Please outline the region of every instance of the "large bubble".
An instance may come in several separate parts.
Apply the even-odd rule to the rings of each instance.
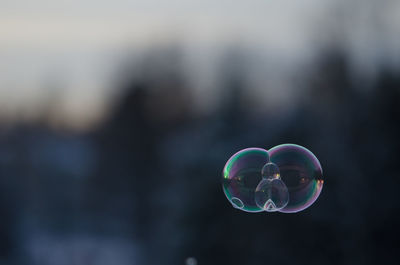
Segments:
[[[318,197],[322,189],[323,183],[322,168],[317,158],[307,149],[298,145],[290,144],[284,144],[272,148],[268,151],[260,148],[249,148],[239,151],[230,158],[224,167],[222,180],[224,193],[233,206],[238,209],[249,212],[257,212],[264,211],[271,212],[278,211],[286,213],[291,213],[301,211],[313,204]]]
[[[224,168],[222,181],[223,189],[228,200],[232,203],[233,207],[249,212],[258,212],[263,211],[257,205],[255,199],[255,190],[262,178],[261,175],[261,171],[264,165],[269,162],[269,156],[266,150],[259,148],[247,148],[236,153],[229,159]]]
[[[286,207],[280,210],[282,212],[289,213],[301,211],[305,209],[314,203],[318,197],[323,187],[323,181],[322,168],[319,161],[313,153],[307,149],[301,146],[293,144],[284,144],[271,148],[268,152],[270,156],[270,160],[279,167],[281,180],[287,185],[289,193],[289,201]]]

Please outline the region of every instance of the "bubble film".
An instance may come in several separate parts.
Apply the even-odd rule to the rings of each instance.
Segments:
[[[321,192],[323,185],[323,178],[321,165],[315,155],[307,149],[301,146],[293,144],[284,144],[271,148],[268,152],[270,156],[270,161],[277,165],[280,171],[281,180],[286,184],[289,192],[289,201],[286,207],[280,210],[281,212],[290,213],[302,211],[315,202]]]
[[[264,210],[257,206],[255,199],[255,191],[257,186],[260,182],[262,180],[261,173],[263,166],[269,162],[269,156],[266,150],[259,148],[248,148],[243,150],[242,150],[235,154],[229,159],[224,168],[222,182],[224,192],[229,201],[232,203],[233,207],[249,212],[259,212]]]

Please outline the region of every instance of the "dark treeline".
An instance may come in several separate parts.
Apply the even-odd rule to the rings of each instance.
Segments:
[[[292,111],[281,114],[254,115],[246,98],[248,91],[240,68],[223,71],[221,76],[227,96],[222,98],[218,108],[208,115],[198,115],[192,107],[195,102],[180,65],[173,57],[161,62],[156,59],[143,67],[142,74],[127,74],[119,86],[124,92],[108,119],[99,127],[87,133],[75,133],[51,130],[41,123],[0,128],[0,264],[86,264],[185,264],[186,257],[194,257],[199,264],[308,264],[397,264],[399,241],[399,200],[396,192],[400,184],[398,166],[400,110],[400,73],[382,68],[374,84],[352,79],[346,57],[340,51],[323,54],[306,76],[301,77],[302,94]],[[254,146],[268,148],[281,143],[296,143],[307,147],[315,153],[323,166],[325,183],[321,196],[312,207],[298,214],[249,214],[232,209],[221,190],[220,175],[226,160],[239,149]]]

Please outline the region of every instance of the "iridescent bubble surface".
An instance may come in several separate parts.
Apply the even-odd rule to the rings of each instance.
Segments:
[[[322,168],[319,161],[313,153],[307,149],[301,146],[293,144],[284,144],[271,148],[268,152],[270,156],[270,161],[279,167],[281,180],[284,182],[288,189],[289,195],[289,201],[286,207],[280,210],[281,212],[290,213],[301,211],[305,209],[314,203],[321,192],[323,186],[323,182]]]
[[[224,193],[233,206],[238,209],[249,212],[259,212],[263,210],[257,206],[255,199],[255,191],[262,178],[261,173],[263,166],[269,162],[269,157],[268,153],[265,149],[257,148],[248,148],[240,151],[233,155],[227,162],[224,168],[222,182]]]

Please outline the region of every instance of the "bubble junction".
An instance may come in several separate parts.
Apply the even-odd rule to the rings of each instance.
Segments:
[[[316,200],[321,192],[323,186],[323,182],[322,168],[316,156],[309,150],[301,146],[293,144],[282,144],[274,147],[267,151],[261,148],[250,148],[244,149],[238,152],[231,157],[226,164],[223,171],[222,184],[224,192],[227,198],[235,208],[248,212],[260,212],[262,211],[273,212],[277,211],[285,213],[293,213],[301,211],[312,205]]]

